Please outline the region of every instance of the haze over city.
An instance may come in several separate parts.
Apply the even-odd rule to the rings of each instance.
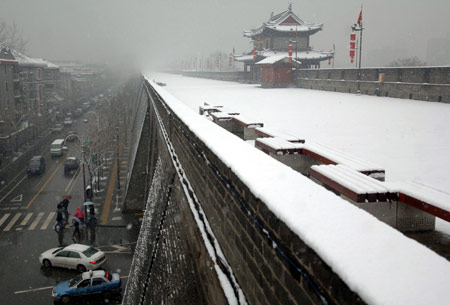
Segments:
[[[243,31],[258,27],[270,18],[270,12],[278,13],[284,11],[292,3],[293,11],[307,23],[324,23],[324,29],[311,38],[311,46],[318,50],[330,51],[335,43],[335,67],[350,67],[348,50],[350,26],[356,22],[362,4],[364,32],[363,66],[385,66],[395,59],[415,56],[431,65],[448,65],[450,61],[440,54],[443,48],[450,49],[450,20],[447,15],[450,10],[450,2],[443,0],[419,1],[396,0],[366,1],[275,1],[263,0],[235,1],[203,0],[189,1],[169,0],[93,1],[23,0],[3,0],[0,15],[0,20],[10,23],[15,22],[28,40],[27,53],[32,56],[55,60],[78,60],[88,63],[104,63],[113,65],[133,63],[140,67],[204,56],[216,51],[231,52],[234,46],[237,55],[251,50],[250,40],[242,35]]]

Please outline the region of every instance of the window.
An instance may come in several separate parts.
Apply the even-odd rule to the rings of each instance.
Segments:
[[[69,253],[69,251],[61,251],[54,256],[58,257],[68,257]]]
[[[69,253],[68,257],[73,258],[81,259],[81,257],[79,253],[71,251],[69,251]]]
[[[75,278],[74,278],[70,280],[69,285],[69,287],[73,287],[77,285],[82,279],[82,274],[77,275]]]
[[[90,285],[90,281],[91,280],[87,279],[83,281],[78,285],[78,289],[79,288],[89,287]]]
[[[105,284],[105,283],[104,279],[100,278],[94,278],[92,282],[92,286],[95,286]]]
[[[90,257],[94,254],[98,252],[98,250],[92,247],[91,247],[86,250],[82,252],[86,257]]]

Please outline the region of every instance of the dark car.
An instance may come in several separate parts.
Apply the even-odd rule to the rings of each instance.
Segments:
[[[64,172],[67,173],[72,172],[70,171],[76,170],[78,169],[80,165],[80,161],[78,158],[74,157],[69,157],[65,160],[64,165]]]
[[[33,156],[29,162],[29,164],[27,168],[27,171],[28,175],[37,174],[41,174],[45,172],[45,158],[42,156]]]
[[[121,296],[121,281],[119,273],[112,273],[103,270],[91,271],[82,273],[70,280],[59,283],[53,288],[52,295],[55,304],[61,302],[65,304],[82,299],[94,300],[98,296],[108,299],[116,297],[120,300]]]
[[[66,141],[71,142],[75,141],[77,138],[75,131],[69,131],[67,134]]]

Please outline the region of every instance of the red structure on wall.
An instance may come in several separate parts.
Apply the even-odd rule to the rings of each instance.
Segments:
[[[296,61],[290,57],[284,55],[280,55],[264,59],[257,63],[257,66],[261,67],[261,84],[263,88],[286,87],[292,82],[292,68],[301,66],[300,62]]]

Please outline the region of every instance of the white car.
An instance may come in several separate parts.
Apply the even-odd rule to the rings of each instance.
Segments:
[[[104,252],[90,246],[79,244],[73,244],[68,246],[50,249],[42,253],[39,257],[39,261],[45,268],[49,268],[53,266],[71,269],[75,269],[80,272],[84,272],[87,270],[97,269],[107,261],[106,256]]]

